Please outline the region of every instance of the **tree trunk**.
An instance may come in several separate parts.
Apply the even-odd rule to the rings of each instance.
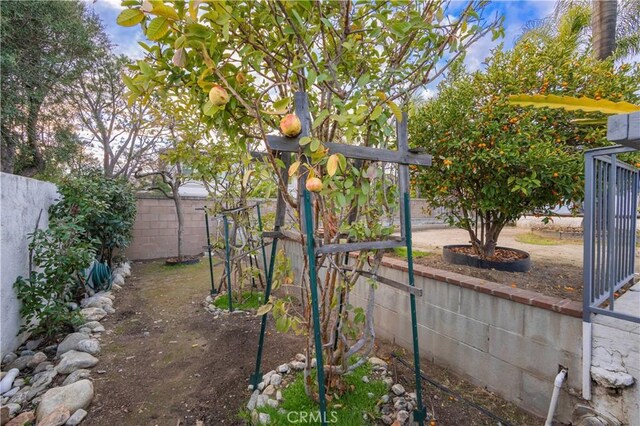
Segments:
[[[31,177],[44,169],[44,161],[38,147],[37,126],[39,118],[39,113],[41,104],[38,100],[30,99],[28,109],[28,113],[26,125],[27,131],[27,147],[29,151],[29,162],[20,172],[21,175]]]
[[[1,172],[14,174],[14,169],[16,146],[17,145],[16,136],[12,131],[4,126],[2,126],[0,130],[1,136],[1,154],[0,152]]]
[[[183,261],[183,242],[184,220],[182,206],[182,201],[181,196],[179,193],[179,187],[172,187],[173,193],[173,198],[176,209],[176,211],[178,222],[178,261]]]
[[[616,45],[615,37],[616,33],[617,3],[615,0],[592,0],[592,33],[594,54],[597,59],[603,60],[609,57],[615,49]]]

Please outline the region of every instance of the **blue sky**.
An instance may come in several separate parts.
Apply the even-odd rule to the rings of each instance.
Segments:
[[[480,68],[485,57],[489,55],[491,49],[501,42],[508,48],[512,46],[515,40],[522,33],[522,29],[529,20],[541,19],[551,14],[555,5],[555,0],[523,0],[519,1],[495,1],[490,4],[488,11],[492,13],[498,13],[504,16],[505,38],[493,41],[489,35],[477,43],[466,53],[466,65],[471,71]],[[144,36],[138,26],[127,28],[118,26],[115,22],[118,15],[122,9],[120,5],[120,0],[87,0],[88,4],[101,18],[117,52],[135,58],[143,57],[143,51],[137,42],[145,40]],[[451,9],[455,10],[457,4],[461,6],[466,2],[454,2]]]

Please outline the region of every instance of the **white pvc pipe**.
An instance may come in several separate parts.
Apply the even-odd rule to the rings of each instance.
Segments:
[[[591,400],[591,377],[590,373],[592,353],[592,323],[583,321],[583,329],[582,366],[582,397],[586,400]]]
[[[557,375],[554,382],[554,389],[552,395],[547,417],[545,424],[545,426],[552,426],[552,422],[555,412],[560,391],[566,377],[567,371],[566,369],[562,369]]]

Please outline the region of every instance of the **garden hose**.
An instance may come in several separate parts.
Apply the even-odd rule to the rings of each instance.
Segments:
[[[97,292],[102,291],[109,291],[112,286],[112,276],[110,267],[106,263],[101,263],[97,261],[94,261],[88,275],[87,285],[93,290]]]

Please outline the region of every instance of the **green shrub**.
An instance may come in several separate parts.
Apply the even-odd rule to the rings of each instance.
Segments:
[[[79,224],[85,229],[90,240],[97,240],[96,250],[100,261],[105,261],[111,266],[114,250],[127,247],[131,238],[131,233],[136,214],[136,206],[135,193],[132,185],[124,178],[106,178],[98,171],[91,171],[76,177],[71,177],[64,180],[59,187],[59,191],[63,198],[49,210],[53,218],[80,217]]]
[[[72,311],[67,307],[67,303],[73,301],[84,286],[83,269],[88,267],[95,255],[95,242],[88,238],[85,230],[80,224],[83,219],[80,215],[74,218],[52,219],[47,230],[38,230],[30,235],[31,240],[29,248],[32,254],[32,269],[28,278],[18,277],[14,285],[18,298],[22,304],[20,313],[25,322],[19,332],[28,331],[36,335],[42,335],[50,339],[61,333],[72,329],[79,319],[78,311]]]

